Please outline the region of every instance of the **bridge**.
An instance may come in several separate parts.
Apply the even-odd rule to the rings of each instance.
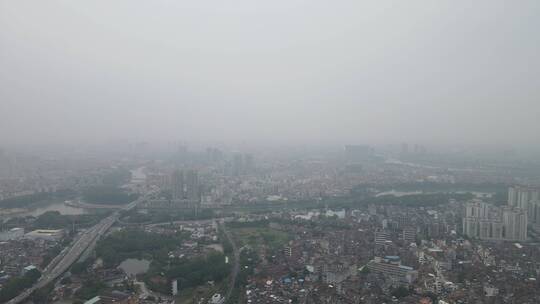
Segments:
[[[108,217],[102,220],[97,224],[84,232],[73,242],[71,246],[64,249],[55,257],[43,271],[41,276],[37,283],[6,303],[10,304],[16,304],[20,303],[26,299],[35,291],[44,287],[55,280],[70,268],[88,248],[95,244],[98,239],[107,232],[112,225],[118,220],[120,213],[117,211]],[[146,194],[135,201],[123,207],[122,210],[128,211],[134,208],[140,203],[148,198]]]

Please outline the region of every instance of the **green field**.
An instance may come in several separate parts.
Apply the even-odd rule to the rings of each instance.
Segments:
[[[175,302],[181,304],[194,304],[198,303],[198,299],[205,298],[205,304],[215,293],[219,293],[223,295],[224,291],[227,287],[227,283],[222,282],[212,286],[206,284],[201,286],[183,289],[179,290],[179,293],[177,297],[175,297]]]
[[[259,248],[261,245],[265,245],[272,249],[278,249],[282,247],[287,244],[290,239],[290,235],[285,232],[265,227],[246,227],[244,228],[232,228],[231,230],[239,247],[247,245],[255,249]]]

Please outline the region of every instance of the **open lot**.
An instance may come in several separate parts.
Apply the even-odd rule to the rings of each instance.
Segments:
[[[240,247],[241,246],[247,245],[255,249],[257,249],[262,245],[268,246],[271,249],[277,249],[285,245],[290,240],[290,236],[285,232],[278,230],[265,227],[251,227],[247,228],[232,228],[231,231]]]

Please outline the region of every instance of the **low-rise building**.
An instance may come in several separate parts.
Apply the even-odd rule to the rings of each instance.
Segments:
[[[416,280],[418,276],[418,272],[411,267],[402,265],[399,257],[395,256],[387,256],[383,258],[377,257],[370,261],[367,265],[368,269],[372,272],[388,277],[397,283],[402,284],[410,284]]]
[[[22,228],[13,228],[8,230],[0,232],[0,241],[6,241],[19,239],[23,237],[24,235],[24,229]]]
[[[63,237],[64,231],[61,229],[55,230],[51,230],[40,229],[29,232],[25,236],[25,238],[33,240],[43,239],[44,240],[53,241],[57,241],[61,239]]]

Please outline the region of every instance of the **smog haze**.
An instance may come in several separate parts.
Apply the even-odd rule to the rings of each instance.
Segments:
[[[474,1],[470,2],[438,1],[220,1],[9,1],[1,0],[0,6],[0,137],[4,144],[45,143],[99,143],[115,140],[165,141],[170,140],[297,144],[396,143],[407,141],[425,144],[492,145],[538,147],[537,133],[540,128],[540,41],[538,37],[540,5],[539,1]]]

